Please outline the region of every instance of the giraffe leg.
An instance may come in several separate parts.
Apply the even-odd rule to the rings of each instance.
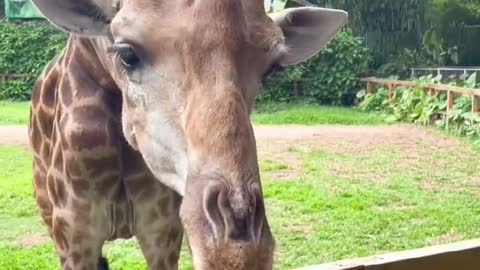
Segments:
[[[104,270],[108,269],[108,265],[105,259],[101,257],[102,247],[109,235],[108,216],[108,207],[102,202],[73,200],[74,207],[66,207],[64,208],[54,207],[53,211],[52,228],[52,233],[56,248],[61,260],[63,270]]]
[[[150,270],[177,270],[181,247],[183,233],[183,229],[179,215],[179,210],[181,199],[178,195],[169,189],[158,183],[155,188],[154,196],[147,199],[139,200],[135,202],[135,233],[148,264]]]
[[[109,270],[109,267],[108,262],[105,257],[100,257],[98,265],[98,270]]]
[[[45,172],[41,170],[36,170],[34,175],[35,197],[40,210],[41,215],[50,235],[53,239],[58,252],[63,269],[77,269],[108,270],[108,262],[102,257],[100,257],[101,249],[106,235],[106,230],[107,226],[103,226],[106,215],[100,216],[99,219],[92,215],[99,207],[90,202],[71,198],[68,204],[69,198],[64,192],[66,188],[64,181],[53,176],[53,173],[49,172],[47,177]],[[98,231],[95,235],[88,233],[91,231]],[[36,162],[36,167],[41,168]],[[99,229],[94,229],[98,227],[104,227]]]

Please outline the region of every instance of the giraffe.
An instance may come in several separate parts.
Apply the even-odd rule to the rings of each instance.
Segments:
[[[184,233],[191,253],[195,270],[256,270],[273,269],[275,240],[268,224],[259,172],[254,131],[249,117],[262,80],[277,69],[298,64],[317,54],[347,22],[347,15],[344,11],[309,7],[286,9],[282,12],[267,14],[262,0],[32,0],[50,22],[71,35],[62,53],[49,64],[35,84],[30,114],[29,136],[34,154],[34,184],[36,201],[43,220],[54,243],[64,270],[108,269],[107,261],[102,257],[102,246],[107,240],[136,238],[151,270],[177,269]]]

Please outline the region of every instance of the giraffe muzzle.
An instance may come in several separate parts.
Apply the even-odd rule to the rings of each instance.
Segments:
[[[256,243],[260,237],[265,217],[265,212],[262,197],[259,189],[255,186],[252,188],[241,190],[229,189],[223,184],[217,184],[212,186],[208,186],[204,193],[203,210],[211,228],[217,237],[219,244],[230,242],[237,243]]]

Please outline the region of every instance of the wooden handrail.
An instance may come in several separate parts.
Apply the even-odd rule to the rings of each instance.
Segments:
[[[28,77],[30,75],[22,74],[0,74],[0,83],[5,84],[7,81],[15,79],[20,79]]]
[[[453,111],[455,95],[457,94],[472,97],[472,112],[480,115],[480,89],[476,89],[440,84],[431,84],[418,82],[384,79],[374,77],[362,78],[360,82],[365,82],[367,85],[367,93],[371,94],[374,92],[375,84],[383,85],[388,87],[389,101],[392,102],[396,99],[396,88],[400,86],[409,88],[414,87],[420,87],[429,92],[430,95],[432,95],[436,92],[447,92],[447,112],[446,110],[447,123],[446,124],[448,129],[450,122],[450,116],[452,111]]]
[[[419,86],[423,88],[440,92],[452,92],[468,96],[480,96],[480,89],[476,89],[461,87],[454,86],[441,84],[431,84],[409,81],[392,80],[386,79],[382,79],[374,77],[365,78],[361,79],[362,82],[386,85],[387,86],[391,85],[408,87],[412,87]]]

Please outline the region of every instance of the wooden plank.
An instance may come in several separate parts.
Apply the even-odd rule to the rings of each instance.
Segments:
[[[418,249],[375,256],[342,261],[321,265],[305,267],[297,270],[478,270],[480,265],[480,239],[472,240]]]

